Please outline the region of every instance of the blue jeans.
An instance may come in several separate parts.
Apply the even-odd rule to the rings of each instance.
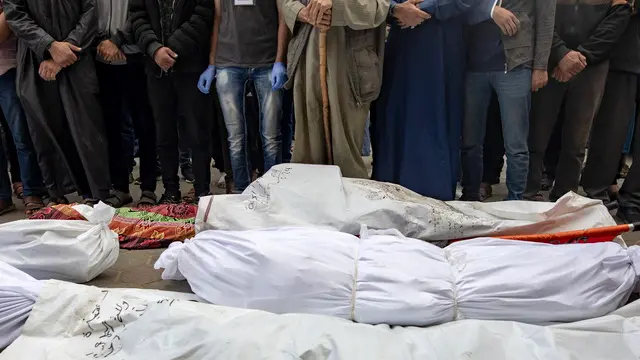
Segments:
[[[262,140],[265,172],[278,163],[281,156],[281,127],[282,105],[282,91],[272,91],[270,79],[271,67],[253,68],[226,67],[217,69],[216,86],[228,134],[228,140],[235,187],[237,192],[241,192],[251,183],[251,175],[248,152],[247,135],[247,124],[245,116],[245,106],[244,102],[245,86],[248,81],[252,81],[256,91],[260,109],[260,132]]]
[[[470,200],[478,200],[483,171],[483,147],[486,127],[488,107],[491,99],[492,89],[496,92],[500,108],[505,150],[507,158],[507,174],[506,183],[508,190],[507,200],[521,200],[526,186],[529,164],[528,137],[531,102],[531,81],[532,71],[528,69],[518,69],[507,73],[501,72],[470,72],[466,74],[464,120],[463,119],[462,162],[463,174],[462,181],[464,198]]]
[[[42,175],[29,131],[24,112],[16,92],[16,69],[12,69],[0,76],[0,107],[5,117],[14,141],[20,167],[20,173],[23,186],[24,196],[42,196],[44,192]],[[0,167],[2,168],[0,176],[0,199],[5,200],[11,199],[11,184],[8,177],[6,167],[7,159],[3,148],[0,157]]]

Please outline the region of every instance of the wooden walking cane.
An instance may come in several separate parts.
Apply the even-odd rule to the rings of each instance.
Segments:
[[[333,163],[332,145],[329,106],[329,100],[327,78],[327,30],[322,30],[319,35],[320,78],[322,94],[322,104],[324,132],[325,145],[328,165],[332,165]]]

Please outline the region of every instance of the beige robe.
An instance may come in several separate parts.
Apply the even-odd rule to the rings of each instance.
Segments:
[[[332,26],[327,35],[327,78],[329,97],[333,156],[334,164],[339,166],[344,177],[368,178],[368,172],[361,154],[367,117],[370,103],[360,103],[355,100],[349,80],[351,75],[346,62],[351,58],[345,27],[357,30],[378,28],[385,22],[389,7],[389,0],[334,0],[332,12]],[[313,29],[297,66],[293,82],[295,117],[295,143],[292,162],[312,164],[327,164],[327,159],[325,145],[319,65],[319,29]],[[304,7],[298,0],[280,0],[288,27],[293,31],[296,24],[297,13]]]

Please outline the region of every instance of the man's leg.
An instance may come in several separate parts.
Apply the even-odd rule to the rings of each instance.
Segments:
[[[283,101],[283,113],[281,126],[282,140],[282,163],[291,163],[292,152],[291,150],[293,139],[293,90],[284,90]]]
[[[500,183],[500,177],[504,164],[504,156],[505,152],[500,109],[500,105],[497,98],[497,95],[493,94],[491,98],[487,115],[487,121],[483,151],[483,176],[482,181],[484,184],[493,185]]]
[[[608,75],[602,100],[598,113],[594,120],[589,148],[589,152],[582,177],[582,186],[589,197],[602,200],[606,203],[610,201],[608,190],[612,183],[616,179],[619,167],[621,155],[629,128],[629,120],[633,115],[635,108],[635,102],[638,83],[638,76],[630,73],[611,71]]]
[[[530,69],[521,69],[509,72],[505,74],[501,72],[492,73],[493,77],[493,84],[499,99],[505,150],[507,157],[507,175],[506,182],[508,190],[507,200],[522,200],[526,185],[529,166],[528,135],[529,131],[529,120],[531,105],[531,79],[532,73]]]
[[[152,74],[148,74],[147,77],[148,92],[155,125],[158,156],[160,162],[163,182],[165,190],[162,201],[168,203],[180,202],[181,198],[178,174],[179,163],[178,152],[179,143],[178,138],[178,126],[177,95],[173,89],[173,78],[169,76],[163,76],[159,78]]]
[[[156,176],[157,163],[156,130],[153,114],[150,104],[148,93],[147,78],[145,72],[143,55],[127,56],[128,83],[125,89],[127,107],[130,113],[135,133],[138,141],[140,184],[140,189],[145,192],[150,201],[153,202],[157,185]]]
[[[127,77],[126,66],[122,65],[110,65],[99,62],[96,62],[96,71],[98,78],[100,89],[100,98],[105,126],[108,148],[109,165],[111,181],[115,192],[106,202],[115,207],[121,207],[133,201],[129,195],[129,167],[132,160],[125,155],[123,141],[123,124],[124,120],[127,115],[124,111],[125,107],[124,89],[128,80]]]
[[[586,69],[570,82],[566,101],[564,125],[562,131],[562,142],[555,183],[550,195],[552,201],[556,200],[569,191],[577,192],[579,185],[583,162],[592,124],[601,102],[608,73],[609,64],[606,62]],[[617,152],[621,153],[621,147],[618,147]]]
[[[178,96],[178,108],[181,118],[184,122],[184,126],[178,126],[187,132],[179,135],[185,139],[185,147],[189,148],[191,151],[195,181],[194,186],[196,198],[210,194],[211,178],[211,130],[213,126],[213,105],[211,96],[203,94],[192,84],[197,84],[200,75],[196,73],[174,74],[174,81],[175,91]]]
[[[0,215],[8,213],[16,209],[13,203],[12,198],[11,183],[9,178],[7,165],[8,163],[5,151],[4,146],[0,146]]]
[[[270,78],[271,68],[254,69],[252,75],[259,105],[259,114],[260,134],[262,139],[264,162],[264,172],[268,171],[271,167],[279,163],[281,156],[281,128],[282,106],[282,90],[272,91]]]
[[[632,156],[634,160],[630,168],[622,186],[619,192],[618,200],[619,206],[618,213],[618,217],[625,221],[630,223],[640,221],[640,161],[634,161],[640,158],[640,134],[640,114],[635,114],[634,137],[632,141],[633,145],[631,146]],[[635,100],[636,103],[640,102],[640,79],[637,79],[636,99]]]
[[[532,109],[530,118],[529,135],[529,168],[526,189],[523,197],[538,200],[538,196],[541,184],[543,167],[543,161],[553,129],[558,119],[559,112],[566,92],[567,85],[550,78],[548,84],[543,88],[534,94],[532,98]]]
[[[7,123],[8,131],[10,131],[8,138],[12,139],[14,143],[19,164],[20,176],[17,179],[13,174],[14,183],[22,179],[23,187],[23,193],[25,198],[32,198],[27,200],[39,202],[41,197],[44,193],[43,183],[43,179],[29,131],[24,113],[16,92],[16,70],[14,69],[9,71],[0,77],[0,105]]]
[[[564,101],[559,112],[557,122],[553,129],[553,131],[544,155],[543,164],[543,180],[541,186],[541,190],[546,191],[550,191],[555,180],[561,145],[562,134],[562,130],[564,122],[565,113],[564,108]]]
[[[235,191],[241,193],[251,182],[249,165],[248,160],[247,137],[247,128],[244,113],[244,94],[245,86],[248,76],[247,70],[240,68],[222,68],[217,71],[216,86],[225,123],[228,134],[228,139],[231,162],[235,187]]]
[[[463,192],[461,200],[468,201],[480,201],[480,188],[483,172],[483,147],[485,134],[488,109],[492,91],[490,80],[490,73],[486,72],[469,72],[466,77],[465,88],[465,100],[462,134],[461,162],[462,166],[462,180]]]

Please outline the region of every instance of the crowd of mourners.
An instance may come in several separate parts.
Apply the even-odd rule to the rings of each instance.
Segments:
[[[483,201],[492,196],[492,186],[499,182],[506,157],[507,200],[535,200],[555,200],[581,186],[588,196],[608,202],[617,200],[622,221],[640,221],[640,165],[627,167],[640,126],[636,126],[636,105],[640,92],[640,23],[633,3],[622,0],[63,0],[0,0],[0,105],[2,112],[3,145],[0,149],[0,214],[15,210],[11,192],[23,200],[28,215],[49,204],[68,204],[68,195],[77,191],[88,205],[103,201],[117,208],[134,203],[129,184],[139,184],[142,196],[134,201],[137,207],[193,201],[211,193],[211,163],[226,175],[221,183],[230,194],[244,191],[253,179],[279,163],[336,164],[347,177],[367,178],[399,184],[427,197],[453,201],[458,183],[462,185],[462,201]],[[193,184],[193,190],[183,198],[180,190],[180,175]],[[373,154],[373,172],[370,176],[363,155]],[[164,193],[157,198],[156,179],[162,178]],[[139,163],[139,179],[132,177],[136,157]],[[322,113],[327,99],[329,106],[328,125]],[[621,189],[617,189],[618,177],[627,176]]]

